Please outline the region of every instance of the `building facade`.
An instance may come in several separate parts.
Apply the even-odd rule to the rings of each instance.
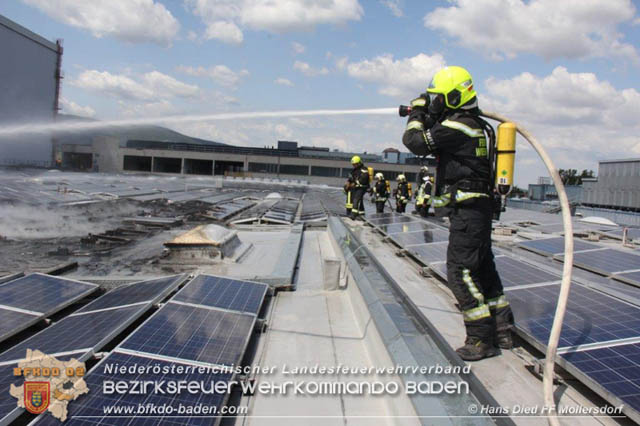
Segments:
[[[153,141],[130,140],[122,147],[116,137],[101,136],[93,138],[91,145],[58,144],[54,146],[57,155],[66,160],[85,158],[85,163],[93,165],[91,170],[108,173],[133,172],[211,176],[220,175],[303,180],[315,184],[325,184],[333,186],[342,186],[352,170],[350,160],[352,153],[323,152],[318,156],[316,151],[302,147],[297,150],[289,149],[242,147],[223,145],[219,146]],[[363,160],[365,165],[383,173],[387,179],[394,181],[399,174],[404,174],[410,182],[414,182],[420,169],[420,164],[398,164]],[[431,159],[427,165],[433,166]]]
[[[60,72],[62,49],[60,43],[53,43],[1,15],[0,16],[0,56],[2,60],[0,71],[0,126],[24,124],[32,122],[41,123],[51,123],[55,118],[58,110],[61,72]],[[0,138],[0,163],[15,164],[49,165],[52,159],[51,144],[51,135],[41,133]]]
[[[582,204],[586,206],[613,209],[617,209],[633,211],[640,211],[640,159],[608,160],[599,162],[598,178],[586,179],[583,180],[583,188]]]

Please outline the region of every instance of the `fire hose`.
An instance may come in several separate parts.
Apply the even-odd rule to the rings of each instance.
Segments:
[[[543,388],[544,402],[547,408],[549,425],[556,426],[560,425],[555,408],[553,393],[554,368],[558,345],[570,290],[573,259],[573,233],[571,216],[568,198],[563,184],[559,174],[551,159],[540,143],[526,129],[503,116],[492,112],[482,111],[481,116],[501,122],[510,122],[516,124],[516,131],[528,141],[543,161],[552,179],[557,192],[561,208],[565,236],[564,247],[564,260],[562,280],[553,323],[547,346],[543,378]]]

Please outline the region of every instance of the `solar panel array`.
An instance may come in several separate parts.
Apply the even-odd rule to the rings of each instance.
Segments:
[[[18,344],[0,355],[0,370],[6,367],[12,368],[25,357],[27,350],[39,350],[60,360],[65,361],[73,358],[84,360],[99,350],[144,313],[178,287],[183,280],[183,276],[176,275],[167,277],[139,282],[119,287],[99,297],[84,307]],[[7,392],[0,394],[0,422],[5,421],[19,414],[21,410],[16,409],[15,399]],[[14,379],[10,374],[0,377],[0,387],[8,388],[11,383],[20,385],[20,377]]]
[[[45,317],[62,309],[98,289],[97,285],[41,274],[35,273],[5,283],[0,286],[0,337],[1,341],[27,328]]]
[[[64,425],[158,425],[213,425],[215,420],[210,416],[191,416],[164,415],[150,416],[112,417],[106,416],[102,407],[122,407],[136,413],[137,407],[153,404],[177,408],[181,406],[190,407],[201,404],[208,407],[222,407],[226,401],[226,395],[221,393],[207,394],[203,392],[191,393],[186,391],[177,393],[161,395],[145,394],[105,394],[100,391],[105,381],[177,381],[201,381],[207,384],[231,381],[231,374],[208,370],[203,373],[193,369],[193,364],[151,358],[122,353],[114,352],[95,366],[84,379],[89,389],[94,391],[82,396],[68,406],[68,417]],[[35,424],[56,426],[60,425],[60,421],[49,414],[39,416]],[[110,366],[117,364],[127,369],[138,367],[135,374],[123,374],[113,371]],[[148,367],[157,367],[168,373],[159,375],[146,373]],[[188,369],[188,373],[176,373],[175,365]]]
[[[603,249],[592,251],[574,253],[574,265],[587,270],[604,275],[620,274],[626,272],[640,270],[640,255],[631,252],[612,249]],[[564,260],[564,255],[559,255],[555,257],[559,260]]]
[[[564,253],[564,237],[556,237],[552,238],[548,238],[527,241],[517,244],[521,247],[534,252],[547,256],[552,256]],[[590,250],[604,248],[600,245],[585,242],[578,239],[574,239],[574,253],[586,250]]]
[[[394,212],[388,212],[384,213],[372,213],[367,215],[366,220],[381,232],[398,245],[402,247],[410,254],[425,265],[435,262],[444,261],[446,258],[446,254],[448,235],[448,230],[444,227],[432,224],[417,216],[402,214]]]
[[[553,283],[557,283],[561,280],[561,276],[552,272],[549,272],[531,264],[505,255],[499,255],[494,258],[496,268],[500,276],[502,284],[505,289],[519,288],[533,286],[544,285]],[[447,280],[447,268],[445,262],[430,263],[429,267],[442,278]]]
[[[590,385],[612,404],[625,404],[625,412],[638,422],[640,418],[640,307],[599,291],[573,282],[560,340],[561,364],[583,381]],[[561,272],[525,260],[499,254],[496,250],[495,263],[514,313],[517,329],[529,340],[542,350],[546,347],[554,317],[560,286]],[[410,216],[393,213],[386,213],[379,215],[368,215],[368,221],[387,236],[429,267],[443,279],[447,280],[446,256],[447,242],[426,242],[416,245],[407,245],[429,232],[444,240],[446,232],[439,227]],[[574,261],[577,266],[640,286],[640,256],[632,252],[605,248],[601,245],[574,239]],[[554,237],[520,243],[521,247],[549,257],[563,259],[564,237]]]
[[[184,380],[208,383],[215,382],[230,382],[232,374],[220,371],[220,367],[239,365],[246,349],[259,311],[267,291],[267,284],[234,280],[215,276],[201,275],[196,277],[122,342],[114,351],[91,370],[85,379],[89,388],[101,389],[105,380]],[[172,395],[150,394],[137,396],[105,395],[101,392],[91,392],[69,406],[69,418],[64,424],[213,424],[216,420],[209,412],[206,416],[176,417],[169,415],[150,416],[139,418],[116,418],[103,415],[103,406],[136,406],[140,404],[172,405],[176,407],[180,404],[191,406],[197,404],[220,407],[224,405],[228,397],[227,393],[194,393],[184,392]],[[151,364],[170,368],[177,364],[191,368],[191,373],[178,375],[166,374],[122,374],[103,368],[110,364],[146,366]],[[53,424],[59,422],[48,415],[41,415],[35,424]]]

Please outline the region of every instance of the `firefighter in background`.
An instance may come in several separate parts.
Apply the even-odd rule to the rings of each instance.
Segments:
[[[351,216],[352,212],[353,205],[352,201],[353,197],[353,185],[352,178],[350,175],[349,177],[343,188],[344,191],[346,195],[346,201],[345,205],[346,209],[346,216]]]
[[[438,157],[436,191],[432,201],[436,216],[449,216],[450,231],[447,255],[447,272],[448,284],[455,296],[462,312],[467,336],[464,345],[456,350],[462,360],[475,361],[498,354],[495,346],[506,349],[513,346],[511,331],[513,324],[513,315],[503,291],[503,287],[495,265],[491,245],[492,217],[495,209],[492,176],[493,166],[488,143],[493,145],[495,132],[491,126],[481,118],[471,75],[463,67],[452,66],[444,68],[435,74],[425,94],[413,100],[406,130],[403,136],[403,144],[413,153],[420,156],[432,154]]]
[[[411,199],[411,188],[404,175],[401,174],[396,177],[397,183],[396,188],[394,192],[394,196],[396,200],[396,212],[402,213],[406,211],[406,206]]]
[[[416,183],[418,186],[418,187],[424,183],[424,177],[427,177],[428,175],[428,167],[426,166],[421,166],[420,171],[418,174],[417,178]]]
[[[423,181],[418,190],[416,201],[416,209],[417,213],[424,217],[428,216],[429,207],[431,204],[432,180],[433,178],[428,176],[424,176]]]
[[[378,172],[375,176],[375,183],[373,189],[373,195],[374,201],[376,205],[376,213],[383,213],[385,204],[387,202],[389,195],[389,181],[385,179],[382,173]]]
[[[364,166],[360,157],[356,155],[352,157],[351,162],[353,168],[348,183],[350,186],[352,193],[352,198],[351,198],[353,205],[351,211],[351,218],[354,220],[363,219],[365,211],[364,206],[364,196],[369,190],[369,185],[370,177],[368,168]]]

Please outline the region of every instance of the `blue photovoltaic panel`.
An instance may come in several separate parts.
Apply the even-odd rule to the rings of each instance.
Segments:
[[[0,305],[15,307],[26,310],[38,312],[45,314],[53,312],[65,306],[81,297],[90,293],[98,288],[98,286],[41,274],[32,274],[27,276],[11,281],[0,286]]]
[[[77,312],[86,312],[147,301],[155,301],[175,288],[179,283],[182,277],[181,275],[174,275],[174,276],[134,283],[118,287],[112,290],[85,306]]]
[[[179,407],[218,407],[218,410],[225,405],[228,395],[224,393],[187,392],[158,394],[151,392],[144,394],[104,394],[102,390],[104,381],[126,381],[152,382],[161,381],[167,382],[174,381],[202,382],[206,389],[218,382],[229,382],[232,377],[230,373],[222,373],[211,370],[200,371],[192,365],[153,359],[114,352],[94,367],[84,379],[90,391],[68,405],[68,418],[63,425],[183,425],[213,425],[219,420],[210,412],[201,416],[179,417],[177,411]],[[126,417],[109,417],[104,414],[106,407],[133,407],[136,411],[139,406],[148,404],[157,406],[172,406],[176,413],[161,415],[148,414],[144,416]],[[42,425],[60,426],[60,421],[48,413],[40,416],[35,424]],[[139,370],[136,374],[118,374],[111,368],[116,365],[126,367],[139,367],[143,374]],[[146,367],[157,367],[163,372],[159,374],[144,374]],[[180,367],[184,369],[181,373],[178,373]]]
[[[640,238],[640,228],[628,228],[627,237],[631,240],[639,240]],[[605,235],[615,237],[621,239],[622,239],[623,235],[623,229],[614,229],[616,230],[612,230],[604,231]]]
[[[574,253],[574,265],[591,271],[605,275],[633,270],[640,269],[640,255],[623,251],[611,249],[600,250],[581,253]],[[557,257],[564,260],[564,255]]]
[[[562,278],[559,275],[547,272],[525,262],[505,256],[494,257],[497,270],[500,276],[503,288],[507,289],[518,286],[558,281]],[[447,272],[446,263],[429,264],[429,267],[441,277],[447,280]]]
[[[442,230],[433,229],[431,230],[408,232],[403,232],[391,234],[388,236],[392,239],[399,245],[404,247],[413,245],[417,245],[438,242],[447,241],[449,237],[449,232]]]
[[[122,343],[121,348],[137,351],[194,361],[225,365],[238,364],[247,344],[249,336],[252,333],[255,317],[248,315],[171,303],[164,306]]]
[[[559,347],[563,347],[616,340],[640,336],[640,309],[636,307],[575,283],[572,283],[560,340]],[[560,285],[549,285],[538,287],[512,290],[507,293],[507,297],[513,309],[517,327],[540,342],[546,345],[548,340],[555,312]]]
[[[527,241],[517,244],[521,247],[534,252],[548,256],[552,256],[556,254],[560,254],[564,253],[564,237],[559,237],[553,238]],[[574,237],[574,252],[585,250],[604,248],[602,246],[582,241]]]
[[[391,224],[379,225],[378,228],[379,229],[387,234],[402,232],[406,232],[423,231],[437,228],[432,225],[422,221],[413,221],[415,222],[410,222]]]
[[[419,245],[414,245],[406,248],[408,252],[409,252],[421,260],[423,263],[428,264],[434,262],[447,260],[446,259],[448,242],[443,242]]]
[[[268,287],[266,284],[235,280],[222,277],[204,275],[200,275],[195,278],[183,289],[175,296],[172,300],[220,308],[242,312],[248,312],[257,315],[259,311]]]
[[[137,305],[127,307],[84,314],[68,316],[37,334],[13,347],[0,355],[0,362],[24,359],[27,349],[38,350],[51,355],[57,353],[75,351],[87,348],[92,349],[108,337],[119,331],[123,325],[127,325],[132,316],[139,316],[148,306]]]
[[[561,357],[598,385],[621,400],[621,402],[640,412],[640,344],[636,343],[581,351],[562,354]]]
[[[614,279],[622,281],[627,282],[633,285],[640,286],[640,271],[636,271],[634,272],[629,272],[625,273],[617,274],[613,276]]]
[[[17,408],[17,400],[9,393],[10,385],[13,384],[20,387],[24,382],[24,377],[15,377],[13,374],[13,368],[18,366],[16,365],[6,365],[0,366],[0,419],[2,419]]]
[[[525,262],[507,256],[495,257],[496,267],[500,275],[503,286],[505,288],[523,285],[534,284],[561,280],[561,276],[557,274],[551,273],[543,270]]]
[[[28,314],[0,308],[0,341],[26,328],[32,324],[38,321],[41,317],[37,315]]]

